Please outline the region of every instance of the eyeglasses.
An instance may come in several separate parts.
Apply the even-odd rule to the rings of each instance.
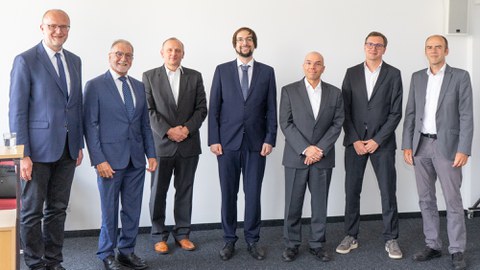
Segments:
[[[134,55],[130,53],[126,53],[119,51],[115,51],[117,52],[110,52],[114,54],[115,54],[117,58],[122,58],[124,55],[127,60],[132,60],[134,56],[132,56]]]
[[[245,42],[249,43],[253,42],[253,38],[252,37],[248,37],[244,38],[242,37],[240,37],[236,39],[237,43],[241,43]]]
[[[44,24],[47,25],[50,31],[57,31],[55,30],[60,29],[63,33],[63,31],[67,31],[71,28],[70,27],[69,25],[64,25],[48,24]]]
[[[380,49],[385,47],[385,45],[380,43],[375,43],[367,42],[364,44],[368,47],[366,48],[371,48],[369,49],[373,48]]]

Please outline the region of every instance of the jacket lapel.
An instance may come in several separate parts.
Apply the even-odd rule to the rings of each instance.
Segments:
[[[323,113],[323,112],[328,105],[328,102],[330,102],[329,97],[329,93],[331,93],[327,90],[328,86],[322,81],[321,82],[321,101],[317,118],[316,119],[315,125],[319,123],[319,119],[320,119]]]
[[[451,80],[452,74],[450,66],[447,65],[445,69],[444,76],[442,83],[438,101],[437,106],[437,112],[440,107],[442,103],[446,93],[449,88],[449,84]],[[428,77],[427,80],[428,82]]]
[[[62,90],[60,79],[51,61],[48,56],[48,55],[43,46],[41,42],[37,47],[37,55],[39,60],[50,74],[55,81],[58,87],[58,89],[61,93],[63,97],[65,95],[64,94]]]
[[[307,109],[309,115],[314,122],[315,120],[310,100],[307,92],[308,90],[304,80],[303,78],[302,80],[298,82],[298,85],[297,90]]]
[[[175,99],[173,95],[173,91],[171,87],[169,79],[166,72],[166,68],[165,65],[161,66],[160,71],[158,75],[158,83],[153,85],[159,85],[159,91],[161,91],[164,93],[159,93],[163,96],[166,96],[168,100],[168,103],[170,107],[170,110],[174,112],[177,110],[177,105],[175,101]],[[179,85],[182,85],[181,81]]]
[[[120,95],[119,91],[109,70],[108,69],[104,76],[105,81],[107,86],[108,91],[110,91],[110,94],[114,97],[114,101],[121,105],[123,109],[122,111],[124,112],[124,116],[128,119],[128,116],[125,105],[121,96]]]
[[[359,93],[363,100],[367,103],[368,103],[368,95],[366,86],[365,73],[365,68],[363,63],[358,66],[358,67],[355,71],[356,75],[355,73],[352,77],[357,78],[359,78],[359,80],[356,80],[356,87],[351,87],[354,89],[359,89],[360,93]]]
[[[231,62],[230,68],[232,73],[232,75],[234,82],[235,87],[237,90],[237,92],[241,98],[241,100],[247,101],[245,100],[244,100],[240,82],[238,70],[237,62],[236,58],[235,60]]]
[[[373,99],[374,96],[380,87],[387,76],[389,69],[386,63],[384,61],[380,70],[380,73],[374,86],[370,100]]]

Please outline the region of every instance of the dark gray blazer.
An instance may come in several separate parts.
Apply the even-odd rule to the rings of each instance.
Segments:
[[[381,146],[379,149],[387,149],[391,150],[396,149],[395,131],[402,117],[402,107],[403,89],[400,71],[383,61],[379,76],[373,90],[370,100],[368,100],[364,69],[364,62],[348,69],[343,82],[342,89],[345,105],[344,142],[344,146],[350,146],[354,141],[372,139]]]
[[[283,164],[285,167],[298,168],[308,168],[304,163],[305,156],[301,154],[308,146],[315,145],[323,150],[324,157],[318,162],[311,165],[320,168],[333,168],[335,165],[335,149],[334,145],[339,136],[344,120],[344,112],[342,95],[340,90],[334,86],[322,81],[321,85],[322,88],[320,110],[317,118],[315,120],[310,101],[307,94],[304,79],[283,87],[282,89],[280,105],[280,123],[281,129],[285,136],[285,146],[283,156]]]
[[[172,157],[177,151],[183,157],[187,157],[201,154],[201,147],[199,129],[205,119],[207,114],[206,97],[202,77],[200,73],[194,70],[183,67],[183,72],[180,76],[180,80],[178,102],[178,107],[175,102],[168,78],[166,74],[165,66],[163,66],[144,72],[143,77],[143,82],[145,85],[147,104],[156,148],[157,156],[166,157]],[[171,128],[180,125],[187,126],[190,133],[187,139],[179,143],[169,140],[167,136],[167,131]]]
[[[447,65],[445,71],[438,102],[436,116],[437,138],[439,148],[444,157],[453,161],[457,151],[471,156],[471,151],[473,132],[473,105],[472,88],[469,74],[467,71],[451,67]],[[426,96],[426,91],[428,80],[427,68],[413,73],[411,81],[409,96],[405,112],[405,117],[403,130],[402,149],[413,149],[413,155],[416,153],[420,139]]]

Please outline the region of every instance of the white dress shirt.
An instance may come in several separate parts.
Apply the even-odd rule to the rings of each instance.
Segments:
[[[372,72],[371,72],[365,62],[364,65],[365,77],[367,92],[368,100],[370,100],[373,90],[378,78],[383,62],[383,60],[378,67]]]
[[[428,82],[426,92],[425,106],[424,111],[422,128],[421,132],[425,134],[437,134],[436,123],[436,114],[439,96],[446,66],[446,64],[436,73],[438,74],[433,74],[429,67],[427,70],[428,78]]]
[[[57,74],[59,77],[59,69],[57,64],[57,60],[55,56],[56,52],[51,49],[46,45],[44,41],[42,41],[42,44]],[[61,60],[63,64],[65,72],[66,77],[67,87],[68,94],[70,94],[71,84],[70,76],[67,63],[62,49],[58,52],[61,56]]]
[[[321,100],[321,89],[322,91],[321,84],[321,80],[319,83],[314,89],[312,85],[310,85],[310,84],[306,78],[304,80],[306,87],[307,94],[309,99],[314,116],[315,119],[317,119],[319,111]]]
[[[253,59],[246,64],[248,67],[249,65],[248,74],[248,85],[250,89],[251,80],[252,80],[253,69],[254,63],[254,59]],[[243,76],[243,71],[241,67],[243,65],[244,65],[237,57],[237,67],[239,75],[239,80],[241,83]]]
[[[175,102],[178,106],[178,100],[179,90],[180,78],[182,72],[183,74],[183,69],[180,65],[175,71],[173,71],[169,69],[165,66],[166,73],[170,83],[171,88],[175,101]]]
[[[111,69],[109,70],[116,86],[119,93],[123,101],[124,102],[125,102],[122,88],[122,81],[119,79],[121,76]],[[136,99],[134,91],[129,79],[128,79],[128,75],[124,75],[127,79],[126,81],[130,88],[131,93],[133,100],[134,106],[136,106]]]

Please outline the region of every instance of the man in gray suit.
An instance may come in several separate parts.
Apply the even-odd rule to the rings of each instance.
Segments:
[[[152,229],[151,233],[155,251],[160,254],[167,254],[169,250],[167,242],[170,233],[165,225],[166,198],[173,172],[174,176],[174,186],[176,190],[174,205],[174,213],[175,225],[172,232],[175,241],[182,249],[191,251],[196,248],[195,244],[189,240],[191,222],[192,202],[194,178],[201,150],[199,129],[207,114],[206,99],[202,77],[200,73],[194,70],[181,66],[181,61],[184,56],[184,47],[182,42],[175,38],[169,38],[162,45],[161,54],[165,63],[160,67],[147,71],[143,75],[150,118],[158,159],[158,168],[152,176],[151,185],[150,211],[152,223]]]
[[[335,150],[334,145],[340,133],[344,118],[343,98],[339,89],[327,83],[323,82],[320,78],[325,68],[323,56],[317,52],[311,52],[306,55],[303,66],[305,77],[299,81],[288,85],[282,88],[280,108],[280,125],[285,137],[285,145],[283,157],[283,164],[285,168],[285,214],[283,235],[286,247],[282,255],[282,259],[287,262],[295,260],[302,240],[301,229],[301,222],[302,210],[306,186],[308,185],[311,195],[312,218],[311,219],[310,252],[320,260],[325,262],[331,259],[324,249],[327,209],[328,192],[332,173],[332,169],[335,165]]]
[[[358,247],[357,237],[359,233],[360,217],[360,197],[362,189],[364,173],[369,158],[375,173],[380,191],[382,208],[382,217],[384,226],[383,235],[386,250],[391,259],[401,259],[403,255],[397,241],[398,235],[398,215],[396,193],[396,179],[395,158],[396,142],[395,131],[401,119],[403,91],[401,74],[399,70],[383,61],[383,56],[387,47],[387,39],[382,33],[372,32],[367,35],[364,42],[365,61],[347,70],[342,87],[345,106],[344,140],[345,152],[345,191],[346,195],[345,212],[345,236],[336,249],[336,253],[345,254]]]
[[[438,176],[442,189],[447,208],[447,227],[449,242],[448,250],[452,257],[452,263],[455,269],[465,269],[466,265],[463,254],[466,246],[466,232],[463,206],[460,189],[462,182],[462,167],[466,164],[471,153],[473,130],[472,88],[469,73],[464,70],[453,68],[446,64],[445,58],[449,52],[447,39],[439,35],[434,35],[427,38],[425,45],[425,53],[429,63],[429,68],[415,72],[412,76],[410,90],[405,115],[402,146],[405,162],[410,165],[414,165],[420,207],[422,214],[426,246],[424,250],[414,254],[414,261],[423,261],[433,259],[441,256],[442,243],[440,238],[439,223],[435,184]]]

